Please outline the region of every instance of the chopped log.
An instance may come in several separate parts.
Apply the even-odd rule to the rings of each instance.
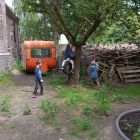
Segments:
[[[127,83],[131,83],[140,82],[140,78],[138,79],[128,79],[124,81]]]
[[[122,71],[123,74],[136,73],[140,73],[140,69],[138,70],[134,70]]]
[[[122,76],[126,79],[133,78],[140,78],[140,74],[132,74],[130,75],[126,75]]]

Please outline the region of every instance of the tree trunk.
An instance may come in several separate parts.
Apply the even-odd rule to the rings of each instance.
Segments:
[[[76,46],[75,48],[76,58],[75,56],[74,67],[74,73],[72,75],[68,76],[68,84],[70,85],[74,85],[74,86],[79,84],[80,74],[80,64],[81,50],[82,47],[80,46]]]

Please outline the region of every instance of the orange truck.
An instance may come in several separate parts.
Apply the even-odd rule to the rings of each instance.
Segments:
[[[39,58],[40,59],[42,63],[42,67],[41,68],[43,73],[46,73],[49,69],[53,69],[56,68],[56,51],[55,42],[53,41],[24,41],[24,42],[22,46],[21,60],[22,62],[23,68],[28,72],[33,72],[36,66],[36,62]]]

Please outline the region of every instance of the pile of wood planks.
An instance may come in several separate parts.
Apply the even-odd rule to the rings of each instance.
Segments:
[[[86,50],[86,58],[87,60],[87,56],[90,57],[90,60],[95,58],[99,63],[99,67],[100,73],[101,78],[104,79],[103,76],[109,78],[113,80],[111,81],[115,81],[129,83],[140,82],[140,49],[134,50],[129,51],[131,50],[124,49],[126,50],[121,50],[119,53],[114,50],[105,50],[100,51],[96,50],[90,50],[88,55],[88,50],[87,52]]]

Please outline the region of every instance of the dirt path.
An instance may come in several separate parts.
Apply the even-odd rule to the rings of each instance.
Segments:
[[[50,125],[46,125],[42,123],[40,119],[42,114],[42,112],[40,109],[40,104],[43,99],[49,99],[54,98],[52,99],[60,100],[56,98],[57,94],[54,89],[47,85],[44,87],[45,91],[44,90],[45,95],[43,96],[38,96],[36,99],[32,98],[32,94],[31,94],[34,88],[34,76],[32,75],[22,74],[15,72],[13,73],[15,74],[12,79],[13,83],[9,86],[0,87],[0,98],[1,98],[5,95],[9,95],[12,101],[11,102],[11,107],[10,112],[12,112],[16,114],[10,118],[5,117],[4,113],[0,113],[0,140],[64,140],[70,140],[72,139],[67,136],[66,137],[63,131],[57,131],[53,129]],[[23,113],[24,108],[25,104],[28,104],[32,112],[32,115],[24,116]],[[77,138],[73,138],[73,140],[78,140]],[[44,82],[46,82],[45,77],[44,78]]]
[[[32,75],[22,74],[14,72],[13,80],[13,84],[7,87],[0,87],[0,98],[1,98],[5,95],[9,95],[12,101],[11,102],[11,107],[10,111],[15,113],[17,115],[15,115],[10,118],[5,117],[4,113],[0,113],[0,140],[82,140],[80,137],[80,139],[72,137],[65,135],[65,129],[60,130],[62,131],[57,131],[50,126],[51,125],[46,125],[41,122],[40,118],[43,112],[40,109],[40,104],[43,99],[48,99],[52,98],[58,101],[61,100],[57,98],[57,94],[54,89],[46,84],[45,89],[45,95],[43,96],[38,96],[37,98],[33,99],[31,95],[32,92],[34,88],[34,76]],[[115,120],[118,115],[122,112],[128,110],[128,109],[137,108],[140,106],[140,103],[133,103],[131,104],[114,104],[113,107],[112,113],[107,117],[97,118],[96,125],[97,126],[98,126],[97,130],[99,130],[99,136],[98,140],[121,140],[119,136],[116,131],[115,124]],[[24,116],[23,113],[24,108],[25,104],[27,104],[31,107],[32,115]],[[45,76],[44,78],[44,82],[46,83]],[[85,140],[87,139],[82,139]]]

